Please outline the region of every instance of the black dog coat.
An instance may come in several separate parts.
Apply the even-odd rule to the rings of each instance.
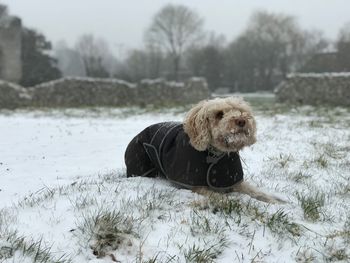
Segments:
[[[208,150],[204,151],[197,151],[190,143],[188,135],[184,132],[182,123],[165,122],[149,126],[136,136],[129,144],[125,153],[125,160],[127,171],[127,177],[136,176],[144,176],[151,177],[162,176],[175,183],[188,188],[204,186],[208,186],[217,190],[223,190],[228,189],[243,179],[243,171],[239,156],[237,152],[227,153],[223,153],[219,155],[212,155]]]

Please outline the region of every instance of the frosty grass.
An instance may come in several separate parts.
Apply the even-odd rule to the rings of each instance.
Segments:
[[[183,119],[184,109],[142,111],[136,108],[121,109],[37,110],[9,112],[3,110],[0,115],[0,262],[230,262],[350,262],[350,109],[319,107],[294,107],[266,105],[255,107],[258,126],[258,142],[253,146],[241,152],[246,180],[266,191],[287,200],[287,204],[269,205],[235,193],[223,195],[215,194],[209,197],[201,196],[188,190],[178,189],[164,180],[144,178],[125,178],[123,155],[128,142],[146,126],[157,122]]]

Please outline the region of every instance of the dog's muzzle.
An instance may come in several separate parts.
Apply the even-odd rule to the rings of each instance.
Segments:
[[[251,134],[251,131],[248,129],[238,129],[236,130],[232,130],[230,134],[228,134],[223,138],[226,145],[229,146],[230,144],[234,144],[238,142],[241,142],[249,138]]]

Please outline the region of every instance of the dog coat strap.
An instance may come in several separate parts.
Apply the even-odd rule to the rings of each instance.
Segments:
[[[143,143],[143,146],[147,154],[151,161],[155,166],[162,174],[162,175],[166,177],[166,173],[165,172],[162,164],[159,157],[157,149],[153,145],[145,143]]]
[[[164,136],[160,144],[158,152],[160,156],[162,151],[162,150],[165,140],[166,142],[167,137],[173,133],[171,132],[175,132],[176,135],[178,131],[175,129],[180,127],[183,125],[178,123],[173,122],[172,121],[171,126],[169,126],[169,129]],[[174,136],[169,136],[172,137]]]
[[[243,180],[243,170],[241,165],[240,158],[238,153],[231,153],[229,154],[224,154],[211,163],[208,168],[206,177],[208,186],[216,190],[225,190],[231,188],[235,184]]]
[[[162,123],[156,131],[151,140],[150,143],[143,143],[143,146],[149,158],[154,165],[160,173],[164,177],[168,178],[167,172],[164,168],[162,154],[162,150],[165,142],[175,136],[177,132],[175,128],[179,128],[182,124],[175,122],[165,122],[167,123]]]

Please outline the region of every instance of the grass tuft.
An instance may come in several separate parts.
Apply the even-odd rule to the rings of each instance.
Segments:
[[[325,256],[327,258],[325,258],[327,262],[333,262],[338,261],[349,262],[350,258],[350,257],[347,253],[345,248],[336,249],[332,248],[331,248]]]
[[[227,243],[226,239],[221,241],[220,240],[216,243],[210,244],[212,243],[207,243],[205,247],[200,246],[195,244],[184,250],[183,254],[185,259],[185,263],[211,263],[216,262],[216,260],[222,253],[224,247],[227,247]]]
[[[73,261],[67,256],[65,254],[58,258],[54,256],[52,250],[51,246],[47,246],[42,239],[35,241],[31,240],[27,240],[23,237],[18,236],[17,232],[11,232],[4,236],[1,233],[1,236],[7,244],[0,247],[0,260],[4,259],[4,260],[16,257],[15,256],[15,253],[20,253],[22,257],[30,257],[33,263],[69,263]]]
[[[335,159],[343,159],[345,156],[346,158],[347,149],[341,147],[329,142],[323,145],[323,152],[329,157]]]
[[[294,181],[297,183],[301,183],[305,181],[307,179],[311,178],[311,175],[302,171],[297,171],[299,172],[296,172],[289,174],[289,177]]]
[[[304,248],[302,249],[300,248],[297,253],[296,256],[296,262],[303,263],[311,263],[316,262],[316,257],[313,252],[310,248]]]
[[[190,230],[192,235],[195,236],[199,234],[205,235],[212,234],[224,235],[225,230],[225,226],[224,226],[216,219],[211,217],[210,214],[205,214],[200,212],[196,210],[193,210],[190,215]]]
[[[324,154],[320,154],[318,157],[313,160],[315,164],[316,163],[320,168],[327,168],[329,164],[329,162],[325,155]]]
[[[82,223],[78,226],[78,230],[85,236],[88,241],[93,241],[90,245],[94,255],[98,257],[105,257],[107,250],[116,250],[121,245],[125,245],[132,246],[130,236],[133,232],[134,224],[134,219],[126,216],[122,213],[118,211],[112,211],[98,210],[94,215],[84,216]]]
[[[293,156],[291,154],[287,155],[280,153],[281,154],[277,157],[270,157],[269,159],[270,161],[274,161],[277,162],[278,166],[281,168],[286,168],[289,164],[292,160],[293,162]]]
[[[233,218],[237,224],[241,224],[242,216],[248,216],[252,221],[256,221],[260,222],[268,227],[273,233],[277,233],[278,235],[287,234],[293,237],[301,235],[301,229],[299,225],[291,221],[287,215],[283,210],[279,210],[275,213],[271,215],[266,211],[262,210],[252,202],[248,202],[247,204],[243,204],[238,200],[231,199],[228,197],[222,196],[220,199],[217,195],[209,199],[210,206],[213,213],[220,213],[225,215],[229,215],[234,214]]]
[[[298,201],[299,201],[304,214],[304,218],[311,221],[316,221],[320,219],[321,217],[321,210],[325,203],[325,194],[323,193],[317,192],[313,195],[308,196],[298,192],[296,194]]]
[[[286,233],[290,233],[293,237],[302,235],[301,234],[301,229],[299,225],[295,223],[290,221],[287,214],[281,209],[279,209],[279,210],[267,218],[266,224],[267,226],[271,231],[280,235]]]
[[[22,208],[27,207],[31,207],[38,206],[42,203],[53,199],[57,191],[56,189],[51,189],[47,187],[45,187],[41,189],[24,197],[23,199],[18,202],[18,206]]]
[[[237,215],[239,215],[238,216],[237,220],[240,221],[240,217],[242,213],[243,209],[243,205],[241,204],[240,200],[234,199],[232,199],[224,195],[218,194],[216,196],[216,194],[209,197],[209,206],[211,210],[214,214],[221,213],[221,214],[230,215],[233,213]]]

